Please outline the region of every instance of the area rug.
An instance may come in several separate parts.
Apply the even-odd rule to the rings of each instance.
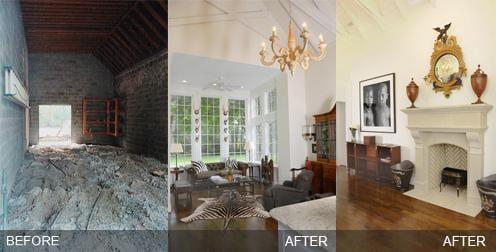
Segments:
[[[203,220],[224,219],[224,231],[228,228],[229,224],[232,219],[237,219],[253,217],[268,218],[271,216],[256,199],[256,197],[250,196],[242,196],[238,191],[233,190],[225,192],[218,198],[199,198],[199,200],[204,201],[190,216],[180,219],[181,222],[188,223],[197,220]]]

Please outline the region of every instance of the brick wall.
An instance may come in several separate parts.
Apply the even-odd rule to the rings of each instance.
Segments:
[[[2,187],[1,188],[0,213],[4,216],[1,220],[2,225],[6,219],[5,208],[11,187],[13,186],[14,179],[17,171],[21,165],[24,158],[24,153],[26,149],[25,130],[25,109],[18,105],[4,98],[3,94],[4,92],[4,66],[12,66],[21,80],[26,81],[26,58],[27,52],[21,13],[19,2],[15,1],[0,1],[0,68],[1,70],[0,79],[0,166]]]
[[[154,157],[164,162],[167,162],[167,120],[168,116],[167,81],[167,53],[163,52],[154,57],[130,69],[116,77],[116,91],[118,96],[125,99],[126,114],[125,125],[125,135],[120,140],[120,144],[131,152],[142,154]]]
[[[113,97],[113,85],[114,79],[112,75],[104,65],[91,54],[56,53],[44,54],[29,54],[29,67],[30,88],[29,86],[31,108],[30,119],[30,144],[37,144],[39,136],[39,114],[38,105],[71,105],[72,117],[71,137],[73,143],[115,144],[115,139],[110,136],[102,136],[94,137],[82,135],[82,102],[83,98],[109,98]]]

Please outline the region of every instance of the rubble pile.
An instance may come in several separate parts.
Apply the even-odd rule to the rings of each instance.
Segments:
[[[108,146],[76,145],[66,148],[41,147],[37,146],[31,147],[26,155],[25,163],[18,172],[9,201],[8,228],[21,230],[166,230],[168,225],[167,214],[167,177],[156,175],[165,173],[165,165],[154,159],[127,153],[123,148]]]

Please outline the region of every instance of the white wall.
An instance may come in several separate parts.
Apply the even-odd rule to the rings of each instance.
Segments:
[[[392,72],[396,73],[396,102],[397,134],[373,134],[382,137],[383,142],[402,145],[402,159],[414,160],[414,142],[409,131],[405,126],[407,118],[400,110],[410,105],[405,89],[412,77],[420,87],[420,93],[415,105],[422,107],[468,104],[475,101],[476,97],[471,89],[470,77],[479,63],[489,76],[488,88],[481,98],[490,104],[496,100],[496,84],[493,80],[496,76],[496,51],[494,47],[496,43],[496,17],[493,13],[496,9],[496,1],[490,0],[465,1],[459,0],[438,0],[435,5],[425,5],[413,9],[402,18],[373,31],[374,36],[366,36],[366,39],[350,36],[338,36],[337,47],[337,100],[346,102],[346,128],[353,124],[359,124],[359,81]],[[463,78],[463,87],[459,90],[453,92],[450,98],[446,99],[442,93],[433,93],[431,86],[423,82],[423,77],[428,73],[430,64],[430,57],[433,50],[433,43],[438,33],[431,28],[443,25],[452,22],[451,27],[448,33],[456,36],[463,52],[463,56],[467,69],[467,77]],[[490,141],[496,138],[496,112],[494,108],[488,115],[488,128],[486,132],[485,151],[485,175],[496,173],[494,154],[496,150],[496,141]],[[347,129],[348,139],[350,134]],[[364,133],[360,135],[371,135]]]
[[[305,89],[306,111],[305,115],[306,124],[314,124],[315,122],[313,115],[325,113],[330,111],[336,99],[336,44],[330,44],[327,49],[327,56],[321,62],[311,62],[309,68],[305,73]],[[307,156],[312,160],[316,160],[316,154],[312,154],[311,147],[312,142],[306,142],[307,152],[306,156]]]

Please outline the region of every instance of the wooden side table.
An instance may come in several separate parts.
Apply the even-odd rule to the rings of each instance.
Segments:
[[[171,174],[175,174],[175,180],[176,182],[179,178],[179,174],[184,173],[184,169],[172,169],[170,170]]]

